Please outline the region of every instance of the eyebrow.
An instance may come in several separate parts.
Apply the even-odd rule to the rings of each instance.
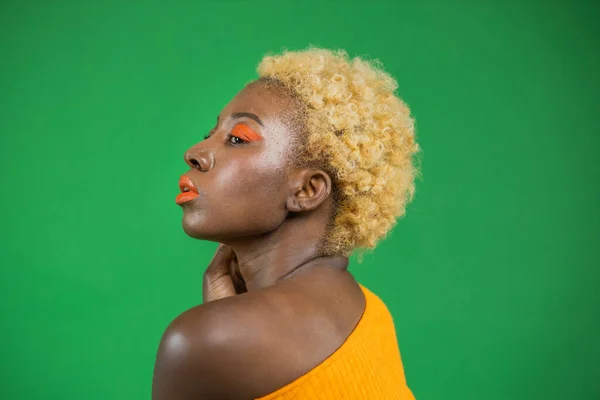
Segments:
[[[232,118],[234,119],[245,118],[249,118],[257,122],[259,125],[264,126],[263,122],[261,120],[256,114],[248,112],[237,112],[232,114]],[[220,116],[217,116],[217,123],[219,122]]]

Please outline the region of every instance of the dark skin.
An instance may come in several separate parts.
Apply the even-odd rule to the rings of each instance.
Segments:
[[[198,188],[199,197],[182,205],[184,230],[190,237],[218,242],[219,246],[203,276],[203,304],[184,312],[171,323],[164,334],[159,347],[154,374],[152,400],[168,400],[252,399],[266,395],[293,381],[315,367],[337,350],[351,333],[364,312],[365,300],[359,285],[347,270],[348,258],[339,256],[325,256],[320,249],[333,209],[332,182],[330,176],[321,169],[297,166],[291,162],[297,150],[296,139],[303,133],[298,125],[299,107],[295,100],[282,89],[255,82],[242,90],[220,113],[217,125],[208,138],[187,150],[184,157],[190,169],[186,174]],[[263,139],[244,142],[230,136],[239,124],[245,125]],[[248,115],[239,113],[252,113],[260,119],[260,123]]]

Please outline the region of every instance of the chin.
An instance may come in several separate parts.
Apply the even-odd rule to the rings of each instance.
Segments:
[[[201,212],[189,210],[185,210],[182,219],[182,227],[185,233],[190,237],[202,240],[210,240],[208,232],[206,232],[206,222],[204,217]]]
[[[182,228],[187,235],[195,239],[223,243],[233,239],[251,236],[263,235],[276,229],[282,224],[280,219],[269,221],[265,221],[261,224],[254,221],[246,221],[241,217],[232,217],[217,210],[210,211],[206,208],[195,208],[183,206]]]
[[[205,212],[194,210],[185,210],[182,219],[182,227],[184,232],[190,237],[196,239],[221,243],[223,238],[223,234],[222,230],[223,226],[219,223],[215,224],[213,220],[212,223],[207,217]]]

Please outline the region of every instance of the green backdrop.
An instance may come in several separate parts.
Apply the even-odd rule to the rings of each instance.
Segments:
[[[598,114],[600,82],[599,5],[579,1],[517,2],[361,2],[204,2],[190,1],[132,2],[2,2],[0,22],[0,165],[1,169],[0,288],[0,399],[149,399],[155,351],[163,329],[180,312],[201,302],[201,277],[216,245],[189,239],[181,229],[181,210],[174,202],[179,174],[184,173],[183,151],[211,129],[216,114],[243,85],[255,77],[255,66],[265,52],[303,48],[309,44],[347,49],[350,54],[378,57],[399,82],[399,93],[413,109],[423,153],[423,179],[417,182],[417,196],[392,234],[359,265],[353,257],[351,269],[357,278],[386,301],[395,319],[408,382],[418,399],[600,399],[599,289],[600,153]]]

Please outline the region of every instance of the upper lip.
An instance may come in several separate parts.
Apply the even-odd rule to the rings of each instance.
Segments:
[[[191,192],[198,193],[198,190],[195,185],[190,178],[186,175],[182,175],[180,178],[179,183],[179,187],[181,192]]]

